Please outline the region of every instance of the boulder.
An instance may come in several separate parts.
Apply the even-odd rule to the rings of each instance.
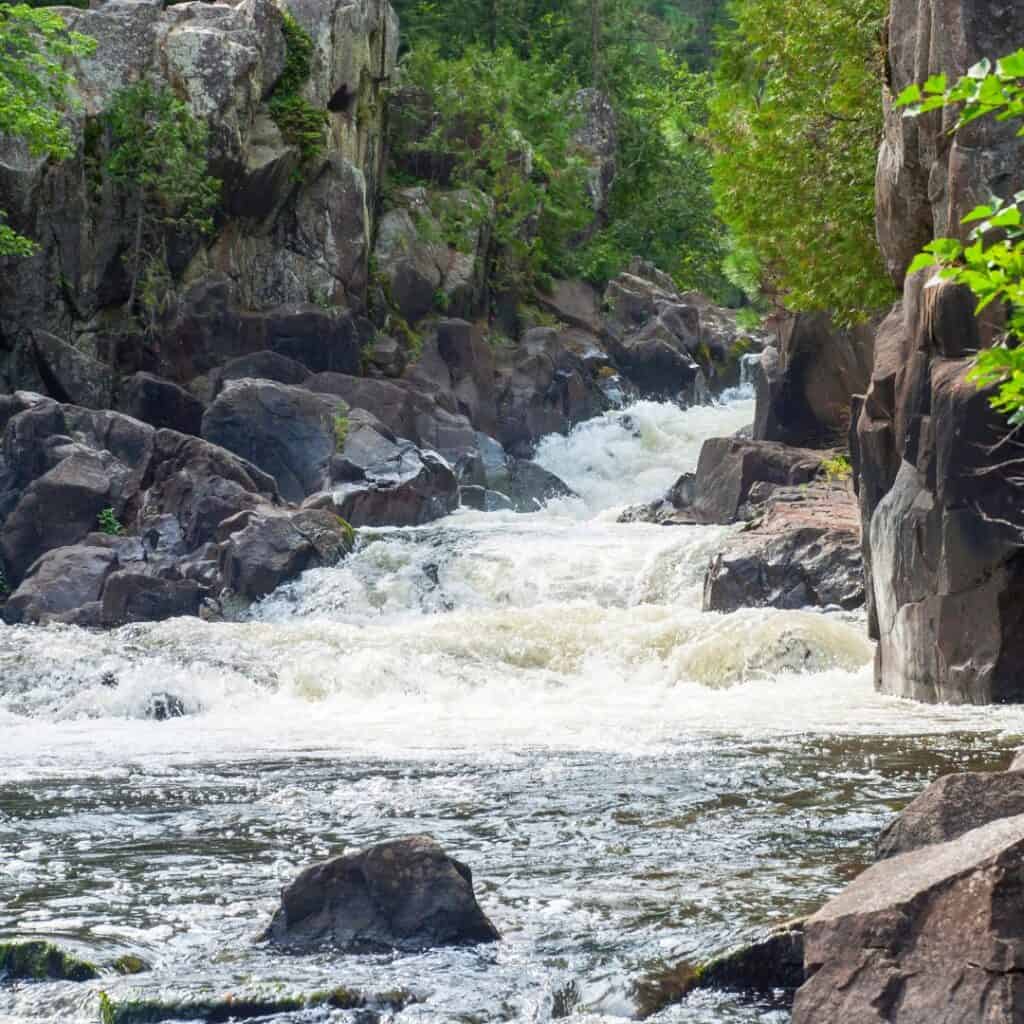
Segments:
[[[350,526],[330,511],[307,509],[292,513],[267,515],[245,513],[222,524],[221,531],[229,535],[221,551],[221,570],[225,587],[246,600],[259,600],[308,569],[334,565],[352,550],[354,534]],[[245,525],[238,530],[239,519],[245,520]]]
[[[263,350],[231,360],[215,372],[216,386],[217,392],[229,382],[246,378],[268,380],[288,385],[301,385],[311,374],[306,366],[296,360],[269,350]]]
[[[876,857],[880,860],[956,839],[978,827],[1000,819],[1024,815],[1024,774],[1019,770],[995,773],[957,773],[941,777],[905,808],[883,831],[876,844]]]
[[[564,336],[554,328],[534,328],[526,333],[517,346],[504,349],[498,354],[496,385],[497,409],[496,437],[511,453],[521,457],[528,457],[537,441],[551,433],[567,433],[573,425],[600,413],[608,403],[583,360],[566,346]]]
[[[349,417],[349,430],[342,449],[330,464],[330,477],[333,489],[311,497],[304,507],[330,510],[355,527],[371,525],[386,526],[420,526],[446,515],[458,508],[459,488],[457,477],[449,464],[437,454],[419,449],[410,442],[397,437],[370,414],[362,410],[353,410]]]
[[[731,612],[744,607],[768,607],[782,609],[797,609],[805,607],[839,607],[849,610],[861,607],[865,601],[859,535],[852,531],[813,527],[783,533],[752,549],[737,550],[733,548],[716,556],[704,580],[703,611]]]
[[[316,374],[307,380],[305,387],[319,394],[341,397],[350,407],[370,412],[395,434],[419,446],[435,450],[454,465],[477,458],[475,432],[466,417],[442,405],[437,397],[407,383],[349,376],[335,373]]]
[[[702,447],[694,482],[680,492],[681,498],[692,494],[692,500],[686,511],[694,522],[730,524],[743,517],[743,511],[756,484],[768,484],[791,487],[809,483],[821,473],[822,453],[766,442],[760,442],[738,438],[713,438],[705,442]]]
[[[515,512],[533,512],[539,510],[551,499],[565,497],[577,497],[576,493],[562,480],[536,463],[521,459],[511,458],[507,461],[503,480],[499,475],[493,483],[494,489],[509,497]]]
[[[113,374],[110,367],[70,344],[43,330],[33,332],[33,349],[39,375],[49,394],[58,401],[100,410],[110,405],[113,387]]]
[[[537,301],[541,308],[553,315],[564,324],[581,329],[595,336],[599,336],[603,329],[601,306],[602,297],[596,288],[587,282],[579,279],[553,281],[549,291],[538,293]]]
[[[135,571],[120,571],[114,573],[107,579],[103,589],[101,612],[101,621],[104,626],[113,627],[133,622],[161,621],[177,617],[198,615],[202,596],[200,586],[193,580],[166,579]]]
[[[1024,985],[1021,981],[1024,935],[1019,881],[1024,873],[1024,815],[993,821],[948,842],[931,845],[879,861],[805,923],[805,968],[808,979],[795,996],[792,1024],[819,1024],[827,1020],[847,1024],[961,1024],[969,1020],[1011,1024],[1024,1018]]]
[[[182,555],[217,540],[220,523],[244,510],[279,505],[281,501],[274,478],[225,449],[205,441],[168,430],[161,430],[155,435],[152,477],[141,504],[138,528],[153,549],[169,554]]]
[[[795,314],[780,321],[776,342],[764,351],[756,382],[757,403],[753,436],[757,440],[776,441],[796,446],[829,448],[845,442],[850,426],[851,396],[865,392],[871,375],[874,340],[881,317],[850,329],[837,328],[826,313]]]
[[[97,528],[100,513],[111,508],[115,515],[120,515],[127,497],[128,470],[108,453],[85,450],[73,452],[29,485],[0,529],[0,551],[10,585],[19,585],[38,556],[53,549],[77,544]]]
[[[488,249],[494,212],[492,200],[481,191],[466,188],[442,192],[415,187],[396,190],[391,197],[392,207],[382,215],[378,228],[374,260],[388,303],[401,318],[413,326],[431,312],[469,318],[480,311],[486,294]]]
[[[795,920],[740,945],[697,967],[685,962],[647,976],[637,983],[634,990],[637,1006],[637,1018],[644,1019],[659,1013],[668,1006],[679,1003],[696,989],[710,989],[740,992],[748,996],[774,999],[781,992],[783,1002],[790,1003],[794,993],[804,982],[803,920]]]
[[[755,518],[744,532],[714,558],[705,577],[703,607],[705,611],[731,612],[743,607],[770,607],[790,610],[809,606],[854,609],[864,605],[865,590],[857,504],[847,489],[820,481],[797,488],[755,484],[748,495]]]
[[[251,462],[274,478],[283,497],[298,504],[307,496],[322,489],[327,479],[329,462],[339,448],[348,405],[339,398],[267,381],[240,380],[229,383],[205,413],[202,425],[203,437]]]
[[[8,624],[45,624],[99,600],[106,580],[118,565],[116,553],[108,549],[80,544],[48,550],[33,564],[22,582],[8,599],[3,609],[4,619]]]
[[[200,434],[204,406],[198,399],[174,383],[145,372],[139,372],[130,377],[120,386],[118,408],[127,415],[158,428],[170,429],[185,434],[196,435]]]
[[[501,936],[479,907],[473,892],[471,869],[448,856],[437,842],[424,835],[383,843],[305,868],[281,893],[281,904],[263,937],[272,944],[302,953],[324,948],[353,952],[401,951],[416,952],[435,947],[493,942]]]

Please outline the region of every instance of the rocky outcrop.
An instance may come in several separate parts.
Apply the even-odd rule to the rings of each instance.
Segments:
[[[300,88],[305,99],[326,118],[323,153],[305,162],[276,126],[268,106],[285,64],[287,46],[281,9],[269,0],[166,5],[147,1],[62,11],[69,26],[98,40],[95,55],[68,59],[81,104],[68,110],[74,155],[60,163],[30,156],[12,139],[0,146],[0,188],[12,226],[40,242],[38,253],[26,259],[3,260],[0,276],[0,372],[12,390],[24,386],[44,390],[62,402],[106,406],[111,373],[156,372],[181,384],[232,356],[278,345],[258,342],[259,324],[246,316],[274,311],[278,329],[306,315],[303,306],[328,316],[343,307],[358,315],[365,307],[374,202],[383,159],[383,93],[396,62],[398,21],[387,0],[334,0],[325,4],[294,0],[285,5],[313,42],[309,76]],[[224,184],[211,238],[170,231],[167,241],[173,295],[166,315],[145,333],[125,305],[131,288],[122,257],[132,243],[134,201],[105,172],[110,142],[104,119],[122,86],[142,79],[170,88],[209,129],[208,168]],[[351,370],[337,365],[310,368]]]
[[[768,442],[760,442],[739,438],[713,438],[703,444],[695,476],[690,487],[682,480],[674,487],[674,494],[683,512],[692,522],[726,524],[746,518],[745,509],[753,496],[763,499],[771,493],[766,487],[791,487],[809,483],[821,473],[822,453]]]
[[[781,320],[777,327],[777,336],[764,352],[755,378],[757,402],[753,435],[755,439],[781,442],[798,446],[827,448],[846,443],[849,432],[851,396],[863,393],[867,387],[872,368],[874,338],[880,317],[853,328],[839,329],[826,313],[792,315]]]
[[[704,611],[731,612],[743,607],[768,607],[784,609],[827,607],[850,610],[863,606],[865,597],[858,510],[852,495],[846,487],[823,482],[800,488],[757,487],[752,496],[756,499],[769,492],[766,502],[755,502],[754,520],[745,532],[714,558],[705,578],[703,601]]]
[[[618,168],[618,136],[616,115],[608,96],[597,88],[584,88],[574,97],[572,113],[578,118],[573,140],[576,147],[587,161],[587,184],[594,216],[592,221],[583,232],[580,241],[588,240],[598,230],[606,225],[613,186]]]
[[[1024,867],[1024,815],[995,820],[947,842],[927,846],[878,862],[805,923],[804,937],[806,982],[797,992],[793,1012],[793,1024],[820,1024],[824,1021],[842,1021],[847,1024],[960,1024],[969,1020],[1011,1024],[1024,1018],[1024,991],[1020,969],[1024,940],[1020,910],[1020,880]]]
[[[381,217],[374,254],[377,277],[375,284],[384,290],[385,307],[393,309],[410,325],[414,325],[431,312],[460,317],[472,317],[482,312],[487,296],[488,253],[494,213],[491,198],[474,189],[461,189],[445,192],[415,187],[398,190],[391,195],[391,206]]]
[[[220,446],[167,429],[158,429],[117,412],[87,410],[20,392],[6,402],[0,477],[0,555],[4,580],[13,590],[2,609],[8,623],[63,622],[98,628],[203,613],[217,614],[219,598],[229,591],[246,600],[255,599],[308,568],[333,564],[352,548],[352,528],[332,513],[287,509],[272,476]]]
[[[303,953],[323,948],[355,952],[371,952],[394,949],[412,952],[440,946],[494,942],[501,936],[481,910],[473,892],[471,869],[447,856],[439,843],[424,835],[384,843],[308,867],[281,892],[281,903],[263,937],[272,944]]]
[[[903,297],[878,330],[871,384],[857,410],[856,448],[872,630],[877,637],[876,686],[884,692],[920,700],[981,703],[1024,700],[1024,600],[1024,564],[1019,491],[1006,464],[1016,457],[1001,445],[1009,430],[1004,419],[988,410],[987,397],[966,380],[972,351],[992,343],[1001,327],[996,313],[977,321],[970,294],[950,283],[930,287],[929,270],[905,280],[908,263],[920,246],[934,236],[965,234],[959,220],[993,192],[1006,197],[1024,185],[1014,125],[985,117],[950,135],[955,112],[937,112],[912,120],[892,108],[892,98],[908,85],[939,73],[956,78],[982,57],[997,57],[1024,44],[1024,10],[1018,5],[987,6],[966,0],[946,0],[923,7],[908,0],[894,0],[890,21],[886,130],[879,162],[877,193],[879,236],[890,273],[903,288]]]

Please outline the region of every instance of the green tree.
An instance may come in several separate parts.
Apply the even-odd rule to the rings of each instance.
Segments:
[[[71,135],[61,112],[68,102],[72,76],[62,63],[66,58],[93,52],[95,41],[79,33],[69,32],[63,19],[53,11],[32,8],[27,5],[0,4],[0,136],[24,140],[31,155],[63,160],[73,153]],[[0,208],[0,256],[28,256],[35,250],[35,244],[5,223],[6,214]]]
[[[168,232],[207,234],[213,229],[212,212],[220,193],[220,181],[207,173],[207,129],[169,89],[143,81],[118,92],[108,114],[113,146],[106,167],[112,178],[130,190],[135,206],[134,242],[127,258],[131,282],[128,309],[134,308],[138,284],[142,281],[144,304],[153,315],[169,287],[166,245]]]
[[[881,129],[880,90],[884,64],[881,36],[888,0],[815,0],[799,4],[786,0],[734,0],[729,9],[735,24],[723,36],[710,128],[714,152],[714,187],[719,212],[740,246],[755,255],[761,270],[762,287],[772,300],[792,310],[828,310],[847,323],[892,301],[894,288],[884,272],[874,229],[874,174]]]
[[[570,238],[586,224],[590,214],[584,162],[573,150],[572,98],[578,88],[574,80],[565,78],[561,69],[538,60],[526,61],[505,47],[494,51],[471,45],[458,59],[444,59],[432,43],[426,42],[409,53],[404,62],[406,81],[430,99],[430,121],[416,140],[397,148],[399,162],[414,167],[416,153],[430,154],[429,167],[446,155],[453,158],[452,185],[474,187],[488,194],[495,203],[495,238],[499,252],[493,276],[498,287],[514,290],[561,271]]]
[[[1009,197],[993,197],[990,202],[977,207],[964,218],[963,224],[972,226],[967,244],[952,238],[934,239],[911,264],[909,273],[939,266],[938,280],[947,279],[968,286],[978,299],[978,314],[994,303],[1003,304],[1007,312],[1006,336],[1002,343],[977,355],[971,377],[980,387],[996,387],[990,404],[1007,415],[1014,428],[1024,426],[1024,236],[1024,191]],[[950,87],[944,75],[933,76],[921,86],[911,85],[896,101],[913,116],[948,105],[963,105],[955,129],[984,116],[995,116],[998,120],[1024,119],[1024,48],[993,64],[985,59]],[[1024,137],[1024,126],[1017,135]]]

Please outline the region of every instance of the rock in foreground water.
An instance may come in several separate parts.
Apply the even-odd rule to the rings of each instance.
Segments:
[[[876,863],[805,924],[805,966],[809,980],[797,991],[792,1024],[967,1024],[1014,1024],[1024,1019],[1024,923],[1021,882],[1024,875],[1024,815],[998,820],[944,843],[929,846]]]
[[[296,952],[306,952],[325,947],[354,952],[388,950],[417,951],[439,946],[485,943],[498,940],[501,936],[478,905],[473,891],[471,870],[448,856],[437,842],[426,836],[416,836],[384,843],[310,866],[282,891],[281,904],[262,938]]]

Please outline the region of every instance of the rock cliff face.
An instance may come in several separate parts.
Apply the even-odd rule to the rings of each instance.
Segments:
[[[287,7],[313,40],[310,72],[301,90],[306,100],[327,116],[323,155],[303,162],[297,147],[284,141],[267,105],[284,67],[287,47],[281,10],[269,0],[165,5],[151,0],[112,0],[93,10],[62,12],[70,27],[97,39],[97,52],[72,68],[81,102],[71,121],[76,153],[59,165],[30,157],[16,142],[0,142],[0,191],[13,226],[41,242],[31,259],[4,261],[0,275],[0,368],[9,386],[60,391],[64,363],[77,362],[102,388],[116,372],[152,371],[183,380],[204,372],[224,357],[276,346],[258,315],[275,311],[274,337],[290,335],[290,318],[334,309],[334,321],[359,314],[365,303],[374,196],[382,165],[383,89],[394,68],[398,39],[398,22],[387,0],[296,0]],[[130,288],[122,257],[131,244],[134,199],[118,190],[103,169],[110,145],[104,118],[120,88],[142,80],[168,87],[209,125],[209,167],[224,183],[212,238],[169,237],[169,267],[175,279],[175,305],[155,339],[123,312]],[[43,329],[55,338],[48,350],[34,339]],[[64,400],[82,401],[81,395],[54,394]],[[336,327],[336,334],[352,335],[352,328]]]
[[[984,118],[951,135],[954,113],[942,110],[914,120],[893,109],[892,98],[908,85],[942,72],[953,80],[983,57],[995,58],[1024,45],[1024,7],[1017,3],[990,3],[979,0],[894,0],[889,21],[885,135],[878,163],[877,200],[878,233],[888,267],[904,295],[877,331],[871,382],[864,401],[856,404],[855,459],[858,465],[872,629],[879,641],[875,685],[885,692],[920,700],[982,703],[1024,699],[1024,576],[1019,491],[1009,483],[1005,463],[1016,456],[1004,443],[1007,423],[988,409],[987,398],[965,380],[972,353],[994,341],[1001,327],[997,315],[975,320],[971,295],[954,285],[929,286],[930,271],[905,277],[912,256],[932,237],[964,235],[961,218],[976,204],[1013,193],[1024,185],[1024,168],[1015,125]]]

